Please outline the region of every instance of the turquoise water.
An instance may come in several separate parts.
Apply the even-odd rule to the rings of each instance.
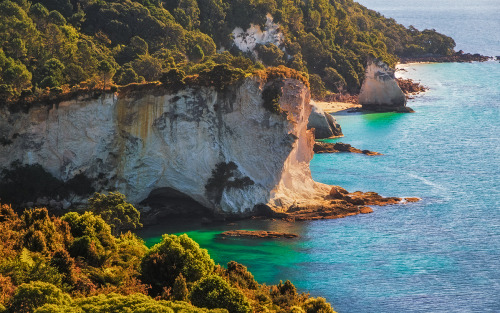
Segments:
[[[500,12],[500,0],[418,0],[414,1],[396,0],[355,0],[370,9],[375,10],[383,14],[384,16],[394,18],[397,22],[407,26],[412,25],[421,30],[426,29],[434,29],[453,38],[457,45],[456,50],[463,50],[470,53],[478,53],[490,56],[500,56],[500,20],[499,16]]]
[[[157,242],[162,232],[187,233],[209,251],[215,261],[222,264],[234,259],[248,266],[260,282],[275,283],[282,279],[290,279],[302,290],[309,290],[312,295],[326,297],[340,313],[379,312],[500,312],[500,62],[462,64],[424,64],[407,66],[403,75],[423,82],[432,89],[408,103],[417,112],[413,114],[348,114],[336,116],[346,136],[340,140],[359,148],[381,152],[385,156],[373,157],[355,154],[330,154],[316,155],[311,164],[314,179],[325,183],[341,185],[349,190],[375,191],[387,196],[417,196],[423,199],[420,203],[376,208],[374,213],[334,220],[295,223],[260,221],[245,221],[230,225],[223,224],[209,226],[176,222],[144,230],[141,234],[151,244]],[[299,239],[281,240],[220,239],[215,235],[224,230],[242,228],[293,232],[300,235]]]

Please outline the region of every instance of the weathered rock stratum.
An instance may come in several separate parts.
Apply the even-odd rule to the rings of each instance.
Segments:
[[[0,146],[0,164],[5,166],[18,159],[23,164],[39,164],[57,178],[66,181],[81,173],[92,179],[97,190],[117,190],[125,194],[131,202],[136,204],[153,195],[167,201],[173,194],[175,199],[191,199],[216,213],[249,214],[256,208],[264,206],[278,212],[285,212],[292,206],[322,205],[331,188],[312,180],[309,165],[313,155],[314,136],[307,128],[309,115],[311,111],[309,90],[302,82],[285,78],[281,84],[282,92],[279,102],[283,112],[279,114],[269,112],[263,107],[262,92],[266,85],[260,78],[246,78],[243,82],[222,92],[210,87],[190,87],[174,93],[159,87],[153,90],[139,90],[131,92],[108,93],[96,99],[84,98],[33,107],[27,112],[12,113],[6,108],[0,109],[0,131],[10,143]]]
[[[375,58],[369,58],[367,64],[364,81],[359,96],[359,102],[364,110],[367,110],[381,112],[389,112],[393,111],[398,112],[413,112],[413,110],[406,106],[406,98],[403,92],[399,86],[395,78],[395,70],[391,68],[385,63]]]
[[[332,115],[326,112],[318,106],[312,103],[312,110],[308,122],[308,129],[314,129],[315,139],[323,139],[335,137],[339,137],[343,136],[343,134],[340,126]]]

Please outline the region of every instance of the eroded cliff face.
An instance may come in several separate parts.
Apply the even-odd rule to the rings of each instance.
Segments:
[[[0,164],[5,166],[17,160],[24,164],[39,164],[56,177],[65,181],[81,173],[92,179],[98,190],[115,189],[125,194],[132,203],[140,203],[153,191],[173,189],[186,195],[215,212],[240,214],[249,212],[258,205],[265,204],[277,211],[287,210],[290,206],[322,199],[330,191],[328,186],[314,182],[311,177],[309,163],[313,156],[314,137],[307,129],[308,118],[311,111],[309,91],[300,81],[289,79],[284,80],[280,102],[283,114],[272,114],[263,107],[261,95],[265,84],[257,78],[247,78],[241,85],[233,86],[223,93],[204,87],[188,88],[172,94],[162,89],[105,95],[97,99],[81,99],[31,109],[26,113],[10,113],[6,108],[0,111],[0,131],[11,143],[0,147]]]
[[[367,64],[364,81],[359,96],[359,103],[362,104],[363,109],[378,111],[391,111],[408,112],[412,111],[410,108],[406,107],[406,97],[398,85],[394,75],[395,70],[391,68],[385,63],[375,58],[369,58]]]

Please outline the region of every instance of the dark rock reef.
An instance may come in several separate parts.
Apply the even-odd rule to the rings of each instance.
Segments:
[[[368,150],[363,150],[352,147],[350,144],[346,144],[341,142],[334,143],[320,142],[315,142],[314,149],[313,147],[314,153],[330,153],[347,152],[364,154],[369,156],[382,155],[381,153],[376,152]]]
[[[272,239],[279,238],[296,238],[299,236],[296,234],[290,233],[286,233],[270,231],[265,231],[261,230],[257,231],[241,230],[229,230],[231,231],[226,231],[220,234],[221,238],[234,237],[259,238],[263,239],[264,238],[268,238]]]

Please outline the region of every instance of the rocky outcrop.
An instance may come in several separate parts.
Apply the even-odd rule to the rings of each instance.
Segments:
[[[313,149],[315,153],[331,153],[346,152],[364,154],[369,156],[382,155],[381,153],[376,152],[368,150],[361,150],[353,147],[349,144],[347,144],[340,142],[335,143],[321,142],[316,142]]]
[[[287,238],[297,238],[298,236],[297,234],[269,231],[258,231],[238,230],[233,230],[229,231],[226,231],[220,234],[220,237],[224,238],[229,237],[236,237],[257,238],[261,239],[268,238],[266,239]]]
[[[245,30],[239,27],[235,28],[232,33],[234,39],[233,41],[236,47],[240,50],[247,53],[252,53],[256,57],[258,57],[256,50],[257,45],[265,45],[271,43],[281,48],[284,48],[285,38],[284,34],[281,32],[280,25],[273,22],[273,17],[267,13],[265,27],[262,30],[259,25],[251,24],[249,28]]]
[[[330,114],[326,113],[319,107],[313,104],[312,105],[312,110],[308,122],[308,129],[314,129],[315,139],[323,139],[343,136],[342,132],[341,127],[337,122],[335,118]]]
[[[408,99],[409,95],[416,94],[423,92],[424,92],[429,89],[418,82],[417,82],[411,79],[396,78],[396,82],[397,80],[398,85],[406,96]]]
[[[398,204],[403,204],[411,202],[416,202],[420,200],[419,198],[408,198],[384,197],[374,192],[367,192],[365,193],[358,191],[351,193],[339,186],[332,186],[328,196],[325,197],[324,204],[319,206],[315,205],[291,207],[287,212],[277,212],[273,211],[267,212],[262,212],[261,218],[277,218],[291,222],[309,220],[332,219],[341,218],[355,215],[372,213],[373,209],[367,206],[382,206]]]
[[[375,58],[369,58],[367,63],[365,77],[359,96],[359,102],[364,110],[367,110],[379,112],[412,112],[413,110],[406,106],[406,98],[400,87],[399,87],[394,75],[395,71],[383,62]]]
[[[250,214],[254,208],[264,206],[276,211],[286,211],[289,207],[321,202],[328,193],[329,187],[312,180],[308,164],[313,156],[314,136],[307,128],[308,118],[311,110],[309,90],[302,82],[285,78],[282,83],[282,95],[279,101],[283,114],[271,113],[264,108],[261,95],[266,83],[257,78],[248,78],[222,92],[210,87],[191,87],[173,93],[161,88],[131,92],[109,93],[97,98],[81,98],[45,106],[32,107],[27,113],[20,112],[14,113],[5,108],[0,109],[0,131],[10,143],[0,146],[0,164],[5,166],[18,159],[23,164],[40,164],[58,179],[66,181],[80,173],[92,179],[97,190],[117,190],[125,194],[131,202],[136,204],[152,196],[158,203],[174,198],[181,203],[187,197],[214,212],[228,214]]]

